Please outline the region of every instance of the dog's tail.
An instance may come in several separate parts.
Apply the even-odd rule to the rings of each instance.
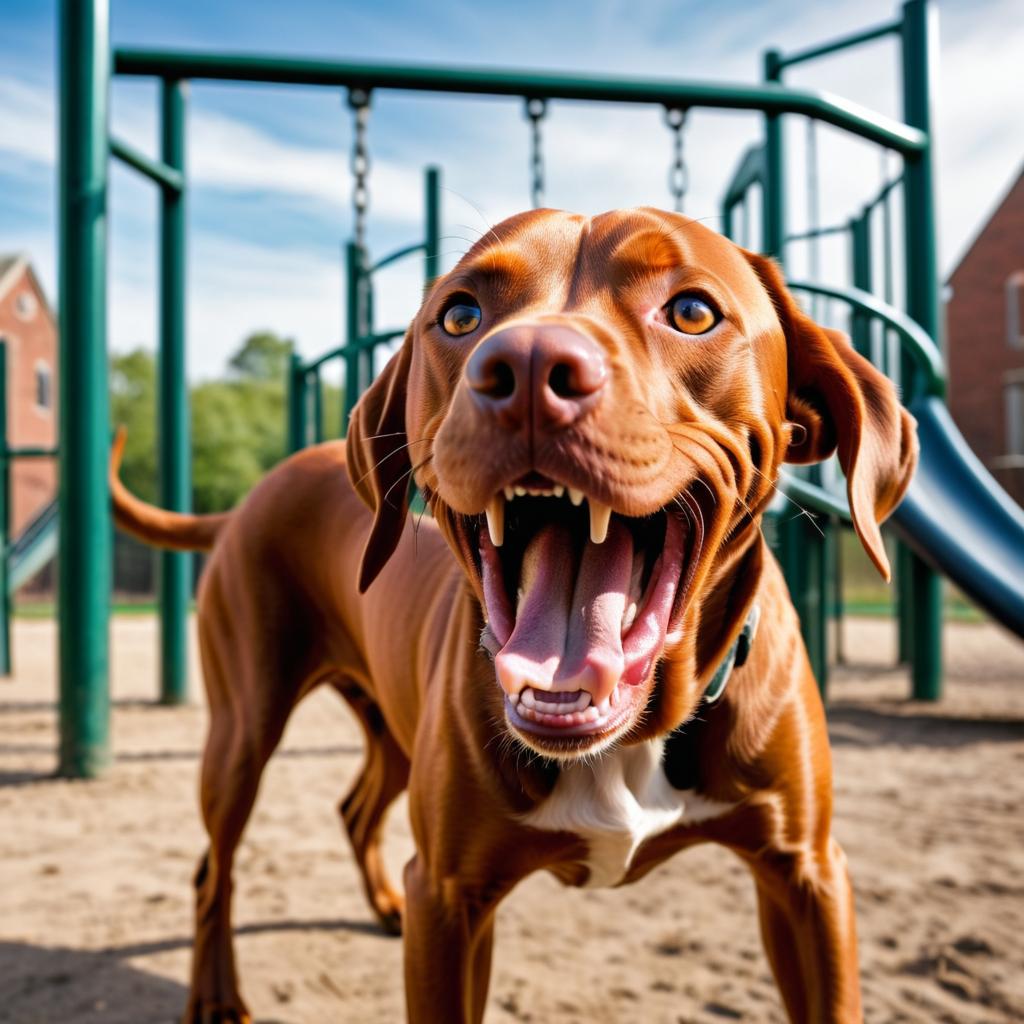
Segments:
[[[175,550],[196,551],[207,550],[212,547],[219,533],[233,513],[201,515],[170,512],[149,504],[133,495],[120,479],[119,473],[127,436],[126,428],[119,426],[112,445],[109,468],[109,480],[115,522],[120,529],[149,545]]]

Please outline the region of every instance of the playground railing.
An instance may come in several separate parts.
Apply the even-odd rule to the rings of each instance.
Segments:
[[[5,676],[11,673],[12,660],[11,645],[11,602],[12,598],[11,561],[14,547],[10,537],[11,487],[11,471],[13,462],[18,459],[31,458],[55,458],[58,454],[57,447],[41,446],[29,446],[13,447],[8,444],[7,373],[7,345],[0,340],[0,675]]]

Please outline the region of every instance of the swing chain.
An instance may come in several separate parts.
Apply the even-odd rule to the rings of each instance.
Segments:
[[[673,198],[675,212],[683,213],[686,194],[689,186],[689,172],[684,153],[684,132],[687,116],[687,110],[682,108],[665,108],[665,122],[673,134],[673,160],[670,166],[668,178],[669,190]]]
[[[367,130],[370,112],[370,94],[368,90],[354,88],[349,90],[348,101],[354,116],[354,131],[350,165],[353,181],[352,201],[354,214],[354,231],[355,241],[360,250],[365,254],[366,234],[366,223],[370,197],[369,184],[370,159],[367,138]]]
[[[547,107],[547,101],[541,98],[527,98],[525,108],[527,116],[531,123],[530,163],[532,176],[531,185],[531,203],[534,210],[542,205],[545,184],[541,129],[541,122],[546,115]]]

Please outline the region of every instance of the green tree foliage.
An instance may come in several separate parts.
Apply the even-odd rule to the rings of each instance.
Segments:
[[[229,360],[225,378],[201,382],[191,388],[193,504],[198,513],[232,508],[285,453],[286,371],[294,343],[267,331],[251,334]],[[123,479],[135,493],[149,501],[157,501],[156,442],[156,369],[153,355],[141,349],[113,357],[111,365],[112,421],[127,426],[129,437],[122,473]],[[324,418],[332,431],[336,431],[341,416],[341,395],[338,387],[324,387]]]
[[[264,331],[254,333],[247,338],[239,349],[230,359],[228,364],[229,370],[233,375],[243,379],[266,381],[280,383],[284,381],[289,359],[294,349],[294,340],[284,339],[271,332]]]
[[[111,358],[111,421],[128,429],[128,440],[121,471],[122,479],[135,494],[149,502],[157,499],[156,454],[156,371],[154,356],[146,350],[138,349]]]

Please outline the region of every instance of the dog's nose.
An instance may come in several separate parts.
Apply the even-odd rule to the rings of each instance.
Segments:
[[[482,343],[467,363],[466,378],[477,406],[507,429],[517,429],[529,423],[540,429],[562,429],[577,421],[597,403],[608,376],[607,360],[601,348],[590,338],[563,324],[515,325],[498,332]]]

